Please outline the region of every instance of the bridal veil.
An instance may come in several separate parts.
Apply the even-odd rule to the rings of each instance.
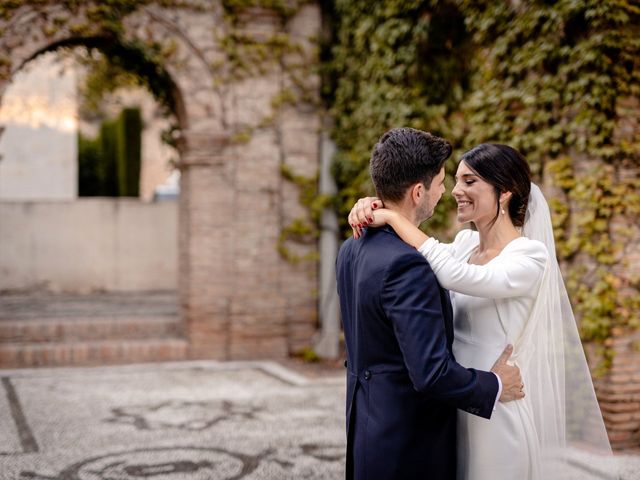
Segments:
[[[589,369],[579,336],[575,320],[555,253],[555,244],[548,205],[539,187],[532,183],[528,207],[523,228],[523,236],[543,242],[549,251],[549,257],[532,311],[531,317],[514,346],[525,383],[526,395],[530,397],[543,463],[542,478],[549,479],[564,478],[570,464],[577,465],[584,464],[610,476],[601,478],[618,479],[617,474],[611,471],[612,453],[594,389]]]

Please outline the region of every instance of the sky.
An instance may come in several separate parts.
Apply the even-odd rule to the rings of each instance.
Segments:
[[[45,126],[67,132],[75,132],[77,127],[76,74],[72,66],[72,59],[50,52],[42,55],[28,64],[14,76],[12,82],[3,97],[0,109],[0,124],[16,124],[37,128],[41,126]]]

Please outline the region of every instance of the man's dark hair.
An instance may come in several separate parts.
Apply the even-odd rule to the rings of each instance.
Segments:
[[[370,174],[378,196],[384,201],[401,201],[410,186],[420,182],[428,189],[433,179],[439,172],[452,151],[452,147],[446,140],[423,131],[406,127],[392,129],[384,134],[375,146],[373,150],[370,162]]]

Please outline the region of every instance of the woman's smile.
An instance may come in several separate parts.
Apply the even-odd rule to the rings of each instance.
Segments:
[[[497,204],[493,187],[481,178],[461,160],[456,175],[456,183],[452,191],[452,193],[457,203],[457,210],[458,222],[463,223],[472,221],[475,222],[485,217],[490,219],[494,216]]]

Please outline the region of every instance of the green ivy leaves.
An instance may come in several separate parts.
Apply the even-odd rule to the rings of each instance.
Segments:
[[[367,170],[370,150],[385,129],[406,124],[449,138],[456,148],[454,155],[481,142],[507,143],[522,151],[537,176],[552,180],[564,195],[550,200],[559,255],[571,277],[569,285],[585,339],[605,340],[617,326],[627,327],[637,323],[630,311],[631,298],[640,298],[637,284],[621,284],[611,267],[619,264],[625,230],[612,225],[621,217],[637,223],[640,204],[637,178],[620,172],[640,167],[640,143],[635,126],[635,134],[620,134],[620,120],[637,114],[638,106],[623,100],[640,96],[640,6],[629,0],[561,0],[557,2],[497,2],[488,0],[402,1],[375,2],[335,0],[333,66],[337,86],[331,102],[336,121],[334,136],[339,149],[333,169],[340,188],[340,216],[342,220],[357,197],[372,193]],[[444,228],[447,224],[447,203],[443,204],[431,228]]]

